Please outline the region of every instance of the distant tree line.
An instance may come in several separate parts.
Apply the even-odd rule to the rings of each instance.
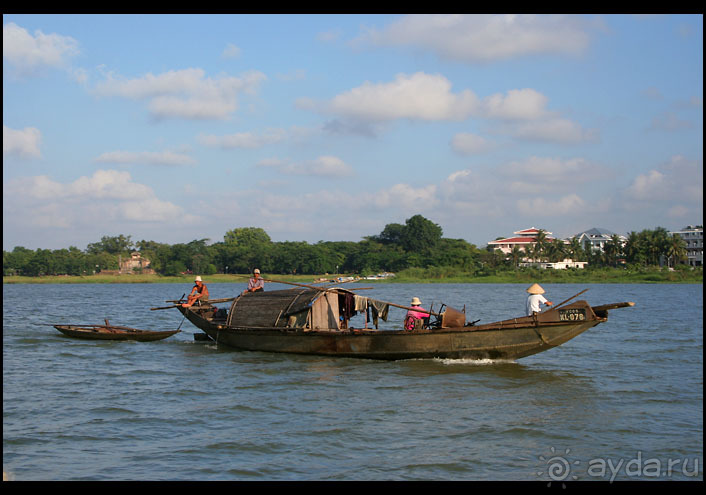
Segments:
[[[464,240],[445,238],[441,227],[420,215],[415,215],[402,224],[388,223],[380,234],[366,237],[360,241],[321,241],[314,243],[287,241],[274,243],[263,229],[255,227],[240,227],[227,231],[222,241],[208,244],[209,239],[195,239],[188,243],[168,244],[144,240],[133,242],[130,235],[105,236],[98,242],[89,244],[83,251],[74,246],[59,250],[38,249],[34,251],[23,247],[16,247],[10,252],[3,251],[3,275],[88,275],[107,270],[117,270],[120,256],[127,259],[134,250],[151,261],[150,267],[160,275],[232,273],[249,273],[255,268],[274,274],[308,274],[341,273],[372,274],[380,272],[397,272],[410,268],[443,268],[480,276],[502,269],[512,269],[528,254],[537,259],[562,259],[566,257],[588,262],[594,266],[616,266],[620,260],[647,265],[657,265],[664,256],[678,264],[685,259],[685,248],[663,228],[630,233],[624,247],[617,238],[606,245],[603,253],[584,252],[576,240],[567,245],[560,241],[547,239],[542,231],[531,254],[516,249],[508,256],[490,248],[480,249]]]

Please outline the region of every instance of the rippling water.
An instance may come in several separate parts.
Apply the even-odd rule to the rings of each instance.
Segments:
[[[183,318],[176,310],[148,311],[191,289],[186,285],[159,284],[87,285],[3,285],[3,471],[14,480],[538,480],[542,481],[656,479],[703,480],[703,288],[699,285],[545,285],[551,300],[558,303],[589,286],[590,290],[581,297],[593,304],[635,301],[636,307],[611,311],[609,320],[560,347],[515,362],[424,360],[385,362],[235,351],[193,340],[194,327],[185,320],[181,333],[162,341],[148,343],[83,341],[65,337],[49,325],[61,323],[101,323],[105,317],[117,324],[153,330],[178,328]],[[486,323],[519,315],[524,309],[524,286],[508,284],[380,285],[364,295],[405,305],[417,295],[427,308],[432,301],[467,310],[467,319]],[[212,298],[229,297],[242,290],[242,284],[209,284]],[[391,309],[391,320],[402,320],[404,311]]]

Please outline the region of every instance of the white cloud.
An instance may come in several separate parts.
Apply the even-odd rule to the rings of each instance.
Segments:
[[[3,57],[10,62],[17,71],[23,75],[32,74],[46,67],[57,68],[66,67],[70,58],[78,54],[78,42],[73,38],[56,34],[45,34],[40,30],[36,30],[33,35],[23,28],[11,22],[3,26]]]
[[[331,43],[337,41],[342,37],[343,33],[342,29],[331,29],[331,30],[320,32],[316,35],[316,39],[322,42],[327,43]]]
[[[48,201],[65,201],[73,204],[96,200],[139,201],[154,199],[154,192],[149,186],[133,182],[129,173],[115,170],[98,170],[91,176],[82,176],[72,182],[64,184],[53,180],[47,176],[22,177],[9,181],[5,185],[5,191],[13,191],[13,195],[19,195],[36,203],[40,203]]]
[[[193,158],[182,153],[176,153],[171,151],[155,152],[140,152],[118,151],[104,152],[94,160],[99,163],[110,163],[129,164],[142,163],[144,164],[177,166],[182,165],[191,165],[196,163]]]
[[[692,215],[692,210],[683,205],[674,205],[667,210],[667,216],[673,218],[685,218],[689,219],[689,215]]]
[[[514,161],[501,168],[503,173],[508,176],[542,181],[543,182],[558,182],[562,183],[569,180],[574,184],[584,182],[590,179],[596,175],[596,166],[584,159],[580,158],[564,159],[549,157],[544,157],[532,156],[522,161]]]
[[[438,188],[436,184],[431,184],[421,187],[415,187],[405,183],[401,184],[396,184],[388,188],[380,190],[374,193],[370,199],[372,204],[379,208],[397,207],[409,211],[419,210],[423,204],[423,208],[429,208],[439,203],[436,195]]]
[[[665,185],[666,179],[664,174],[656,170],[651,170],[645,174],[641,174],[637,176],[627,191],[628,194],[632,199],[643,200],[655,199],[662,196],[666,191]]]
[[[282,174],[289,175],[316,176],[320,177],[337,178],[347,177],[353,175],[353,169],[340,158],[333,156],[321,156],[311,161],[299,163],[297,163],[276,159],[268,159],[262,160],[258,163],[258,167],[270,168],[275,170]]]
[[[462,121],[472,117],[482,119],[500,121],[494,132],[509,135],[520,139],[570,144],[596,140],[596,131],[583,129],[579,124],[558,116],[546,108],[548,100],[546,96],[531,88],[509,90],[505,94],[497,93],[479,100],[474,92],[467,89],[454,94],[451,89],[451,82],[444,76],[418,72],[412,75],[398,74],[392,82],[374,83],[368,82],[335,96],[327,102],[319,102],[306,98],[299,99],[295,104],[300,108],[339,116],[324,126],[325,130],[337,133],[346,133],[373,136],[379,132],[381,123],[402,119],[429,121]],[[477,152],[482,138],[459,133],[452,142],[452,147],[460,153],[473,153]]]
[[[468,63],[487,62],[531,55],[546,54],[560,54],[577,55],[585,50],[590,40],[589,23],[575,16],[551,15],[410,15],[402,17],[381,30],[370,29],[353,42],[360,45],[370,44],[380,46],[409,46],[431,51],[443,58]]]
[[[497,119],[518,120],[525,120],[541,118],[547,116],[546,106],[548,98],[542,94],[530,88],[510,90],[505,95],[498,93],[485,98],[483,100],[484,115],[489,118]]]
[[[411,75],[398,74],[393,82],[383,83],[374,83],[368,82],[334,97],[325,107],[327,111],[347,117],[366,120],[383,121],[398,119],[414,119],[434,121],[453,120],[464,120],[478,109],[478,99],[472,91],[466,90],[456,94],[451,92],[451,82],[442,75],[432,75],[419,72]]]
[[[453,138],[451,142],[451,147],[457,152],[463,154],[475,154],[487,151],[494,146],[486,139],[480,136],[470,133],[458,133]]]
[[[222,75],[216,78],[206,77],[204,69],[190,68],[185,70],[168,71],[158,75],[149,73],[139,78],[129,79],[115,77],[111,74],[107,74],[106,79],[97,85],[95,90],[97,94],[107,96],[117,96],[133,100],[147,100],[150,113],[156,118],[177,118],[201,120],[208,119],[224,119],[238,109],[238,98],[241,93],[253,94],[266,78],[262,73],[255,71],[247,73],[240,77]]]
[[[575,144],[585,142],[592,142],[598,140],[598,131],[591,129],[587,130],[582,128],[580,124],[566,119],[558,118],[541,119],[536,121],[524,122],[511,126],[506,129],[507,133],[517,138],[525,140],[549,142],[564,144]]]
[[[544,198],[517,199],[516,205],[518,212],[530,215],[533,214],[538,218],[577,214],[586,208],[586,202],[576,194],[569,194],[557,200],[553,200]]]
[[[261,134],[257,134],[250,132],[238,133],[221,136],[203,134],[198,137],[198,141],[205,146],[216,147],[224,149],[232,149],[237,148],[254,149],[259,148],[282,141],[287,135],[286,131],[279,129],[270,129]]]
[[[659,115],[655,116],[652,120],[648,130],[677,131],[685,129],[690,129],[694,127],[694,125],[691,121],[680,119],[676,113],[672,111],[667,111]]]
[[[691,160],[681,155],[675,155],[666,163],[645,173],[637,175],[630,186],[625,190],[627,200],[642,202],[675,201],[679,203],[686,202],[694,208],[701,209],[703,205],[703,160]]]
[[[321,176],[334,177],[342,177],[349,176],[353,174],[352,168],[342,160],[340,158],[333,156],[320,156],[312,162],[306,167],[308,174]]]
[[[40,157],[41,153],[39,147],[41,139],[41,133],[37,128],[31,127],[27,127],[21,130],[15,130],[3,125],[3,156],[8,155],[15,155],[24,158]]]
[[[185,215],[181,207],[177,206],[170,202],[161,200],[155,197],[134,201],[124,202],[121,206],[121,216],[126,220],[141,222],[162,222],[176,219]]]
[[[222,57],[228,59],[237,58],[239,57],[241,53],[241,49],[237,46],[231,43],[228,43],[222,54]]]
[[[55,181],[46,176],[39,176],[20,178],[11,181],[15,191],[22,195],[39,201],[48,200],[68,199],[74,201],[101,199],[130,200],[147,198],[154,194],[149,186],[132,182],[130,173],[113,170],[97,170],[91,177],[83,176],[68,184],[63,184]]]
[[[133,232],[143,224],[151,226],[158,222],[175,229],[198,219],[171,202],[159,199],[151,187],[133,181],[129,173],[113,170],[97,170],[93,175],[80,177],[71,182],[62,183],[45,176],[23,177],[10,180],[3,184],[3,206],[6,220],[13,228],[45,236],[50,235],[65,239],[73,245],[82,232],[94,232],[95,237],[107,229],[124,229],[123,232]],[[40,247],[48,247],[45,240]]]

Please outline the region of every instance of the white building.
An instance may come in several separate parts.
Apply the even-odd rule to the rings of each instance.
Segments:
[[[692,266],[703,266],[703,226],[696,227],[688,226],[678,231],[670,232],[671,235],[675,234],[680,236],[685,242],[688,261],[688,264]]]
[[[525,262],[519,263],[519,266],[524,267],[536,267],[542,269],[559,269],[576,268],[581,269],[585,268],[588,264],[588,262],[582,261],[574,261],[571,259],[564,259],[563,261],[557,262]]]
[[[600,228],[593,228],[579,233],[572,237],[578,239],[585,252],[604,252],[604,247],[606,242],[610,241],[612,236],[617,234],[606,229]],[[627,238],[621,235],[617,235],[623,247],[627,241]]]
[[[518,264],[522,267],[537,267],[543,269],[549,269],[584,268],[589,263],[582,261],[574,261],[571,259],[565,259],[559,262],[547,262],[534,260],[530,257],[533,249],[536,243],[536,238],[541,230],[534,227],[514,232],[515,236],[488,242],[488,246],[496,250],[500,250],[505,256],[509,256],[516,246],[528,256],[523,257],[523,261]],[[556,240],[549,231],[544,231],[547,241],[552,242]],[[567,240],[562,242],[567,245]]]

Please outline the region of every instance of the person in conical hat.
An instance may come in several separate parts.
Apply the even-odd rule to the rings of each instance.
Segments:
[[[541,310],[540,305],[543,304],[550,307],[553,303],[547,300],[543,295],[545,291],[539,284],[535,283],[525,291],[530,294],[527,299],[526,306],[526,310],[527,316],[531,316],[535,313],[539,313]]]
[[[539,284],[535,283],[525,291],[531,294],[544,294],[545,292],[543,288],[542,288]]]

